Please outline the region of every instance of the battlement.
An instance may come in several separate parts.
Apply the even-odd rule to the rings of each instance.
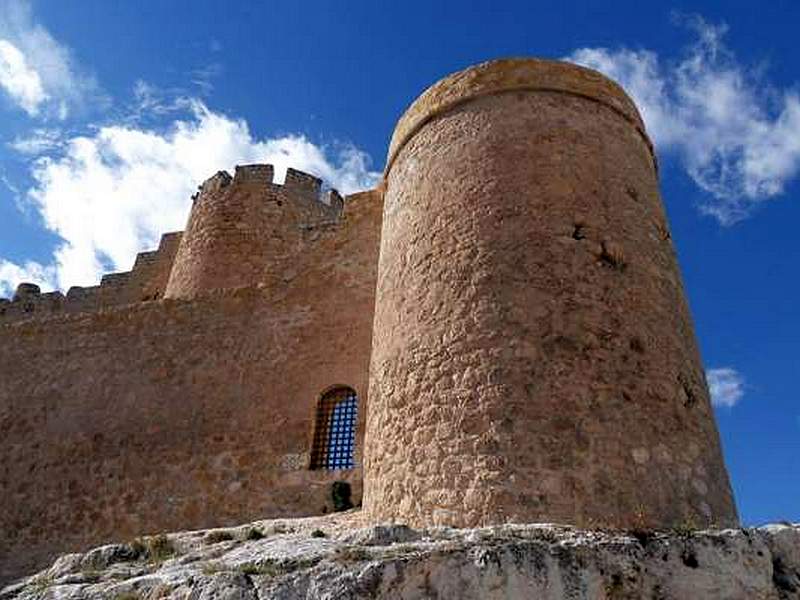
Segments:
[[[71,286],[65,295],[58,291],[42,293],[38,285],[25,282],[19,284],[12,299],[0,299],[0,324],[26,319],[43,317],[53,314],[92,311],[111,306],[158,299],[162,296],[182,232],[173,232],[162,235],[158,249],[137,254],[132,270],[127,272],[110,273],[103,276],[99,285],[93,286]]]
[[[346,201],[335,189],[325,187],[321,178],[289,167],[283,184],[274,183],[274,166],[267,164],[236,165],[233,176],[226,171],[219,171],[199,186],[190,218],[190,227],[200,225],[201,232],[194,231],[195,241],[188,240],[189,249],[207,241],[209,229],[223,236],[210,255],[189,251],[178,271],[203,269],[222,253],[229,253],[225,271],[236,271],[238,265],[247,265],[238,278],[240,285],[256,285],[261,281],[256,274],[265,269],[278,272],[283,264],[272,252],[272,257],[256,248],[242,246],[238,236],[242,235],[263,245],[272,239],[299,235],[303,243],[314,242],[318,231],[335,229],[340,221]],[[162,235],[158,249],[138,253],[131,271],[104,274],[98,286],[73,286],[64,294],[59,291],[44,293],[33,283],[20,283],[12,299],[0,299],[0,324],[35,318],[44,318],[53,314],[93,311],[112,306],[155,300],[165,296],[184,232],[175,232]],[[206,285],[205,290],[234,287],[215,275],[215,283]],[[287,249],[279,253],[282,258],[290,258]]]
[[[230,174],[223,170],[224,171],[219,171],[213,176],[204,181],[198,188],[198,192],[192,196],[193,201],[196,201],[202,192],[216,192],[228,186],[232,182],[232,178]]]
[[[274,166],[267,164],[253,164],[249,165],[237,165],[235,168],[235,175],[233,179],[235,183],[250,182],[269,184],[273,183],[274,173]]]
[[[34,313],[45,312],[56,312],[61,310],[65,300],[64,295],[59,291],[50,292],[42,294],[38,285],[26,282],[19,284],[11,300],[0,298],[0,321],[13,319],[28,318]]]
[[[319,196],[322,186],[322,180],[312,175],[290,168],[287,171],[284,184],[286,190],[309,196],[310,197]]]
[[[219,197],[219,193],[231,186],[252,186],[266,190],[268,194],[267,199],[281,202],[286,201],[312,205],[318,209],[329,208],[339,214],[343,207],[343,198],[336,189],[324,186],[323,180],[317,176],[292,168],[288,168],[283,184],[274,183],[274,166],[269,164],[249,164],[247,165],[236,165],[233,177],[226,171],[219,171],[200,185],[197,193],[192,197],[196,202],[202,198],[203,203],[212,202]]]
[[[166,291],[166,298],[190,298],[213,290],[266,284],[283,280],[282,271],[295,272],[293,263],[317,237],[306,232],[335,227],[342,215],[345,202],[337,190],[326,187],[321,178],[289,167],[282,185],[274,181],[275,168],[268,164],[236,165],[233,176],[222,170],[201,185],[195,198],[185,234],[178,250]]]

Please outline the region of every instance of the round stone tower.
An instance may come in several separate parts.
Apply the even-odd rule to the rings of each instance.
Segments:
[[[365,456],[365,509],[372,521],[400,521],[415,525],[473,526],[517,521],[629,526],[734,525],[738,521],[700,358],[659,191],[653,149],[635,105],[618,85],[596,72],[567,63],[525,59],[487,62],[447,77],[424,92],[400,119],[391,142],[385,174],[385,203],[376,300]]]
[[[313,224],[337,219],[342,207],[342,199],[335,190],[328,190],[323,198],[320,178],[288,168],[283,186],[273,183],[273,166],[264,164],[237,166],[233,177],[223,170],[204,182],[194,200],[187,227],[181,238],[166,288],[165,298],[191,298],[210,290],[261,285],[269,286],[284,284],[298,253],[302,252],[306,230]]]

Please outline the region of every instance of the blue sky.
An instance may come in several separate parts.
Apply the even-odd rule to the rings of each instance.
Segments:
[[[79,3],[0,0],[0,296],[9,295],[20,280],[34,280],[48,288],[95,284],[103,272],[130,269],[136,251],[153,247],[163,231],[183,229],[194,187],[217,170],[248,162],[274,162],[280,170],[289,165],[316,173],[347,193],[373,185],[382,167],[388,140],[396,119],[419,92],[445,74],[493,57],[529,55],[570,59],[600,69],[620,81],[637,100],[660,156],[662,189],[715,402],[726,457],[743,521],[749,525],[782,519],[800,521],[800,409],[793,377],[799,373],[800,316],[797,309],[800,226],[800,71],[796,27],[800,20],[800,4],[795,1],[747,2],[503,2],[311,2],[302,3],[171,1],[115,2],[84,0]]]

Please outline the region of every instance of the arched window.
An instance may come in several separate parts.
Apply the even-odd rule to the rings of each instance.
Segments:
[[[357,396],[355,391],[348,387],[336,387],[325,393],[320,400],[317,411],[310,468],[332,470],[354,468],[354,456],[355,434],[357,415]]]

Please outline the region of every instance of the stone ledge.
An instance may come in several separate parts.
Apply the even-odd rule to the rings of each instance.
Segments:
[[[800,524],[770,525],[752,529],[652,532],[587,531],[553,524],[511,525],[472,529],[437,528],[417,531],[401,525],[363,526],[361,513],[352,511],[323,517],[261,521],[231,528],[177,533],[155,540],[168,550],[154,560],[147,558],[155,538],[145,538],[136,543],[103,546],[82,554],[63,555],[50,568],[0,591],[0,600],[126,598],[216,598],[267,599],[333,598],[584,599],[657,598],[661,600],[710,599],[800,599]]]

